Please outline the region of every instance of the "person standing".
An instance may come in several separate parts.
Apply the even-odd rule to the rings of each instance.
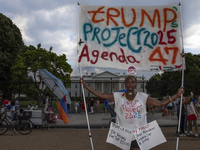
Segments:
[[[186,110],[185,105],[193,96],[194,95],[190,95],[190,97],[183,97],[182,100],[182,107],[181,105],[182,108],[180,122],[180,134],[179,132],[180,136],[186,136],[185,133],[185,128],[184,130],[185,126],[184,128],[185,120]],[[177,103],[177,116],[179,122],[180,107],[180,98]],[[178,134],[178,124],[177,127],[176,134]]]
[[[110,94],[106,93],[101,93],[101,92],[94,89],[89,86],[84,82],[83,78],[80,79],[80,84],[82,84],[84,88],[85,88],[96,96],[100,98],[105,99],[109,101],[115,102],[116,122],[119,125],[123,127],[127,128],[131,130],[134,130],[138,128],[147,124],[147,118],[146,105],[151,105],[159,107],[161,107],[168,104],[168,103],[172,102],[177,98],[181,96],[184,92],[184,91],[183,87],[180,87],[175,95],[171,96],[170,96],[166,99],[159,101],[155,99],[148,96],[148,94],[141,92],[136,92],[135,90],[137,86],[137,79],[136,77],[132,75],[128,75],[125,79],[124,84],[127,90],[126,92],[115,92]],[[133,137],[130,148],[131,150],[135,149],[139,150],[139,146],[136,141],[135,137]],[[128,108],[133,108],[131,109]]]
[[[109,107],[108,109],[109,106],[109,103],[110,101],[106,99],[105,101],[104,99],[104,106],[105,112],[107,115],[108,112]]]
[[[32,105],[28,104],[28,110],[30,110],[31,106]]]
[[[90,101],[90,106],[91,114],[94,114],[93,105],[94,107],[94,99],[92,97]]]
[[[195,129],[196,133],[193,135],[197,137],[199,136],[198,133],[197,119],[199,116],[198,112],[197,112],[196,108],[193,103],[192,101],[189,101],[187,105],[187,117],[188,123],[187,132],[187,136],[190,136],[189,130],[192,122],[193,122]]]
[[[94,112],[97,113],[98,111],[98,104],[96,99],[94,102]]]
[[[150,105],[150,110],[154,116],[154,109],[153,105]]]
[[[16,98],[15,101],[15,109],[16,115],[20,114],[19,109],[20,107],[19,98]]]
[[[49,99],[48,104],[48,111],[51,111],[52,107],[52,99]]]
[[[110,102],[109,105],[108,109],[110,113],[112,118],[115,118],[116,116],[116,114],[114,110],[115,106],[114,102]]]
[[[200,100],[198,100],[198,109],[197,110],[199,114],[200,112]]]
[[[97,110],[98,110],[100,103],[99,99],[97,99]]]
[[[90,98],[88,101],[88,112],[92,111],[90,109]],[[87,103],[87,100],[86,101]]]
[[[80,101],[82,110],[83,114],[85,111],[85,106],[83,100]]]
[[[67,103],[68,115],[69,117],[71,114],[71,104],[69,104]]]
[[[82,113],[82,100],[80,100],[79,105],[80,109],[80,113]]]
[[[193,96],[192,102],[195,106],[196,97],[197,96]]]
[[[44,110],[45,114],[47,110],[48,112],[48,108],[49,102],[48,103],[49,100],[49,96],[47,96],[45,100],[45,105]]]
[[[198,103],[199,105],[197,98],[195,101],[195,106],[198,112]]]
[[[77,112],[79,105],[78,101],[75,101],[74,106],[76,112],[77,114]]]
[[[173,117],[174,116],[173,111],[173,104],[170,102],[167,106],[168,113],[169,117]]]

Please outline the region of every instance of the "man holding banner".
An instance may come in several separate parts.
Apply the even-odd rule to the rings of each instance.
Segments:
[[[172,102],[177,98],[181,96],[184,92],[181,87],[177,92],[174,96],[170,96],[166,99],[159,101],[150,97],[145,93],[139,92],[135,92],[134,90],[137,86],[137,79],[136,77],[132,75],[128,75],[125,79],[124,83],[127,90],[126,92],[115,92],[111,94],[106,93],[102,93],[90,87],[84,82],[83,78],[82,77],[80,83],[84,85],[82,86],[98,97],[103,99],[107,99],[112,102],[115,102],[116,122],[118,124],[122,126],[131,130],[134,130],[138,128],[147,124],[146,111],[146,105],[151,105],[161,107],[168,104],[168,103]],[[131,144],[131,150],[135,150],[140,148],[139,147],[135,139],[136,138],[134,138]]]
[[[137,70],[149,70],[153,69],[166,71],[164,70],[169,67],[173,70],[185,69],[184,60],[183,43],[181,31],[181,10],[180,5],[152,6],[95,6],[83,5],[80,7],[79,26],[79,34],[78,51],[76,63],[77,67],[80,67],[80,73],[81,71],[81,67],[101,67],[122,69],[131,68],[132,75]],[[84,80],[81,78],[82,87],[84,87],[98,97],[112,101],[110,102],[115,102],[116,120],[118,124],[130,130],[134,130],[141,126],[147,124],[146,111],[146,105],[151,105],[160,107],[166,105],[182,95],[184,93],[183,86],[183,81],[181,87],[176,94],[166,99],[159,101],[150,97],[145,93],[133,91],[137,85],[137,80],[135,76],[130,75],[126,77],[124,84],[127,90],[125,93],[117,92],[110,94],[102,93],[93,89],[85,84]],[[134,138],[130,149],[139,148]]]

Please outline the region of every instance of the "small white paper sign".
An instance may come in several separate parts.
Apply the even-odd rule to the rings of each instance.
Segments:
[[[131,143],[133,135],[133,131],[129,129],[123,127],[115,123],[111,122],[111,123],[109,131],[106,142],[110,143],[124,150],[130,150]]]
[[[166,140],[159,126],[158,125],[156,120],[154,121],[152,121],[152,122],[145,125],[133,131],[133,133],[141,150],[147,150],[152,148],[162,143],[166,142]]]

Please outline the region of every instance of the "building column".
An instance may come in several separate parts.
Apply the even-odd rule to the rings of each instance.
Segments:
[[[103,89],[104,91],[103,81],[102,82],[102,93],[104,93],[104,92]]]
[[[93,79],[92,80],[92,88],[95,89],[95,83]],[[92,94],[93,96],[95,95],[93,94]]]

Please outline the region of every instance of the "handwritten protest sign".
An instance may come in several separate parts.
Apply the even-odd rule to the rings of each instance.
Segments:
[[[133,131],[133,133],[136,139],[141,150],[147,150],[160,144],[166,142],[166,140],[160,128],[157,123],[157,121],[152,121],[154,122],[148,123],[148,124],[137,129]]]
[[[130,150],[131,143],[133,135],[133,131],[132,131],[112,122],[111,121],[110,129],[107,137],[107,141],[106,142],[113,144],[124,150]]]
[[[180,11],[178,5],[158,6],[113,6],[115,7],[107,6],[98,6],[80,5],[79,28],[79,41],[76,65],[79,67],[104,67],[111,68],[126,69],[131,66],[133,66],[139,70],[150,70],[150,66],[163,66],[167,67],[171,66],[177,68],[181,68],[182,64],[182,48],[179,12]]]

